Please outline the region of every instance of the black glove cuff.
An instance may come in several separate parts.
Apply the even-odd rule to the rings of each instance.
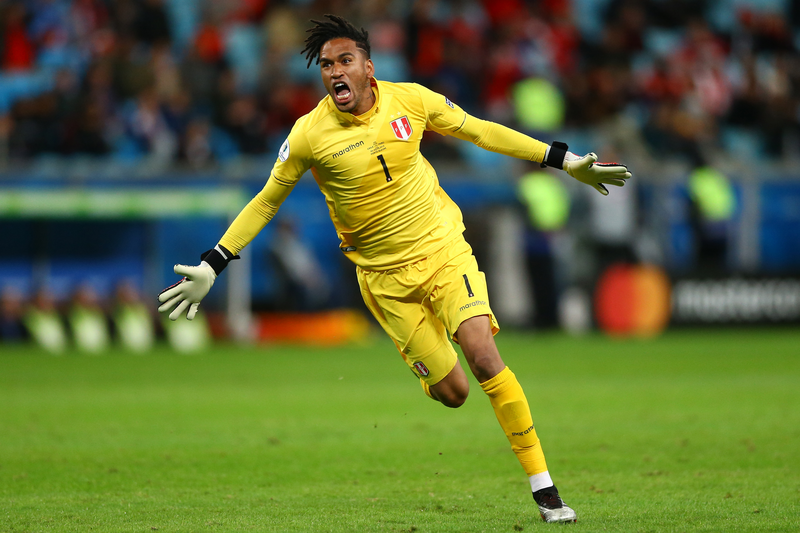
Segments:
[[[201,254],[201,261],[208,263],[218,276],[223,271],[229,262],[236,259],[240,259],[240,255],[234,255],[223,246],[218,244],[216,247]]]
[[[555,141],[551,144],[546,160],[542,163],[542,167],[547,166],[563,170],[563,164],[568,148],[567,144],[559,141]]]

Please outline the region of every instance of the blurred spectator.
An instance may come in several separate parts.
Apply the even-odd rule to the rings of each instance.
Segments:
[[[782,14],[775,12],[768,12],[758,13],[745,8],[740,10],[739,15],[740,27],[752,42],[752,48],[756,53],[767,52],[790,52],[795,50],[794,39],[786,19]],[[791,2],[794,6],[797,2]]]
[[[207,119],[201,117],[197,117],[190,120],[184,129],[183,142],[180,148],[180,153],[181,159],[187,163],[192,169],[201,169],[206,167],[212,163],[214,158],[211,144],[211,126]]]
[[[267,47],[272,52],[280,55],[295,54],[303,47],[304,32],[303,21],[299,20],[297,11],[285,6],[277,6],[267,14],[264,24],[264,29]]]
[[[207,319],[202,309],[201,309],[192,321],[186,320],[174,321],[170,320],[165,315],[162,319],[162,323],[168,344],[177,352],[185,354],[189,354],[196,353],[208,348],[212,341],[211,330]]]
[[[748,2],[721,3],[704,0],[608,0],[588,11],[584,2],[553,0],[530,2],[519,0],[408,0],[361,3],[242,0],[227,5],[204,0],[189,3],[158,0],[25,0],[0,5],[0,118],[0,157],[26,162],[43,154],[122,154],[135,158],[154,153],[165,162],[204,161],[205,157],[258,154],[273,149],[298,117],[311,110],[323,94],[314,68],[307,71],[300,55],[306,19],[337,11],[370,29],[378,78],[394,81],[418,81],[442,93],[475,115],[519,126],[521,117],[509,103],[512,89],[521,80],[543,78],[565,97],[564,128],[581,130],[598,138],[623,116],[641,131],[652,153],[663,159],[683,160],[695,166],[704,164],[720,147],[742,157],[788,160],[798,154],[800,79],[796,32],[800,24],[798,2],[771,3],[770,7]],[[431,157],[465,157],[442,140],[426,137]],[[741,155],[730,143],[744,134],[755,153]]]
[[[64,141],[67,147],[67,153],[79,153],[100,156],[110,152],[115,130],[117,126],[117,116],[116,101],[112,85],[111,63],[105,59],[89,65],[81,88],[73,126],[74,130]]]
[[[114,92],[120,102],[136,97],[142,90],[153,85],[155,81],[155,74],[152,67],[149,50],[145,49],[132,35],[118,35],[112,57],[112,75]]]
[[[72,302],[67,315],[68,322],[75,345],[79,350],[91,354],[101,354],[109,348],[110,336],[107,318],[103,309],[97,292],[88,284],[83,284],[77,288],[72,298]]]
[[[153,347],[155,339],[154,317],[150,313],[151,307],[146,306],[142,301],[141,295],[134,285],[128,282],[123,282],[115,290],[115,304],[113,314],[113,319],[116,332],[123,347],[130,351],[137,353],[145,353]]]
[[[533,326],[539,329],[549,329],[558,325],[558,299],[565,283],[571,282],[565,274],[563,266],[558,264],[556,250],[563,239],[562,231],[567,223],[570,210],[570,197],[564,182],[553,175],[536,168],[520,177],[517,188],[517,195],[526,209],[528,217],[528,223],[525,233],[525,250],[526,268],[533,290]]]
[[[436,17],[441,7],[441,3],[434,0],[420,0],[413,4],[411,15],[407,22],[406,33],[408,37],[407,53],[409,57],[415,79],[419,80],[424,84],[430,84],[430,81],[440,69],[443,59],[445,36],[445,29]]]
[[[222,126],[232,137],[236,142],[241,152],[245,154],[258,154],[263,153],[265,149],[264,126],[265,118],[258,108],[256,97],[248,96],[241,96],[229,103],[222,120]]]
[[[728,79],[724,72],[727,50],[725,45],[720,38],[714,34],[703,19],[695,19],[690,22],[686,32],[687,36],[682,48],[672,59],[678,63],[678,68],[686,73],[689,90],[687,96],[703,115],[711,119],[719,118],[726,113],[730,105],[731,97],[731,87]]]
[[[181,138],[185,135],[186,129],[193,115],[193,104],[190,91],[181,86],[176,91],[165,98],[164,104],[162,110],[165,119],[171,131]]]
[[[90,99],[83,99],[76,114],[73,134],[67,137],[72,139],[72,145],[68,151],[73,153],[100,156],[110,153],[110,146],[105,132],[106,120],[101,103]]]
[[[218,78],[225,67],[224,54],[224,44],[221,33],[217,27],[209,21],[204,21],[199,27],[194,40],[182,62],[181,71],[183,83],[191,92],[193,103],[208,112],[211,108],[213,99],[218,87]]]
[[[133,26],[137,39],[150,45],[168,45],[171,40],[171,27],[163,4],[163,0],[142,0],[139,5],[135,18],[133,22]]]
[[[161,42],[151,48],[151,66],[154,78],[155,89],[158,96],[162,102],[169,99],[177,93],[181,91],[182,87],[181,75],[179,66],[172,54],[168,43]]]
[[[613,31],[616,42],[616,49],[621,52],[631,54],[643,50],[645,45],[644,40],[648,22],[648,3],[641,0],[612,0],[607,7],[605,15],[605,35],[608,39],[609,31]],[[658,21],[665,21],[661,14],[654,14],[651,20]],[[651,2],[651,6],[656,5]]]
[[[0,114],[0,166],[6,166],[8,163],[10,155],[10,141],[12,133],[14,129],[14,123],[12,118],[7,114]]]
[[[36,293],[32,301],[25,311],[24,324],[31,338],[41,347],[54,354],[61,354],[66,350],[68,343],[65,324],[59,312],[53,295],[45,288],[41,288]]]
[[[14,134],[11,138],[11,153],[18,156],[29,157],[47,153],[52,154],[65,153],[64,144],[67,123],[73,116],[78,98],[78,86],[74,74],[66,70],[60,70],[55,77],[53,89],[42,93],[35,97],[18,101],[11,110],[14,121]]]
[[[720,277],[727,273],[729,260],[728,255],[730,230],[729,225],[736,209],[736,200],[732,185],[727,177],[718,171],[704,166],[693,171],[688,180],[689,223],[694,235],[695,258],[694,271],[701,276]]]
[[[2,45],[2,70],[7,71],[28,71],[34,67],[36,50],[34,43],[28,34],[28,29],[26,25],[26,10],[24,2],[11,2],[0,8],[0,22],[2,30],[0,41]]]
[[[270,86],[265,91],[267,95],[266,100],[267,134],[284,137],[297,119],[314,108],[319,100],[319,95],[316,90],[316,86],[306,84],[298,86],[287,83],[281,80],[274,80]]]
[[[113,36],[113,32],[110,27],[111,19],[108,7],[103,0],[73,0],[69,15],[72,34],[71,38],[77,47],[87,50],[91,56],[103,56],[109,51],[110,40]]]
[[[128,118],[126,129],[128,133],[143,153],[149,153],[161,161],[167,161],[173,158],[178,152],[178,147],[176,137],[169,127],[164,113],[160,105],[155,87],[148,87],[140,92],[132,112]]]
[[[19,342],[27,337],[23,323],[24,309],[24,299],[22,294],[18,290],[11,286],[5,286],[0,293],[0,342],[9,343]]]

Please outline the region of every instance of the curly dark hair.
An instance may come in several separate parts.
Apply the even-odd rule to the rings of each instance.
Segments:
[[[333,39],[340,38],[346,38],[354,41],[357,47],[366,53],[368,60],[370,57],[370,51],[369,34],[364,28],[358,29],[345,19],[336,15],[327,14],[323,15],[332,22],[310,20],[316,25],[306,31],[311,34],[305,41],[306,45],[301,54],[305,53],[308,60],[307,69],[316,57],[316,63],[319,64],[319,56],[322,46],[327,42]]]

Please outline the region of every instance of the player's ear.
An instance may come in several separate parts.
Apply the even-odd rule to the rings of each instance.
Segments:
[[[366,62],[366,73],[368,78],[372,78],[374,75],[375,71],[373,62],[371,59],[367,59]]]

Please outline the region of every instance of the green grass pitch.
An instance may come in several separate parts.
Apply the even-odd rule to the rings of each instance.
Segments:
[[[579,517],[578,524],[563,526],[541,523],[525,477],[495,419],[487,399],[473,379],[469,401],[460,409],[450,410],[428,399],[387,340],[378,338],[366,345],[332,348],[218,346],[203,355],[181,356],[162,350],[148,356],[123,355],[50,357],[27,347],[0,346],[0,532],[42,531],[163,532],[271,531],[282,532],[426,532],[541,531],[565,526],[580,531],[685,532],[800,531],[800,330],[786,329],[758,330],[674,331],[654,340],[614,340],[598,336],[535,335],[503,331],[497,338],[502,354],[525,388],[554,480]]]

